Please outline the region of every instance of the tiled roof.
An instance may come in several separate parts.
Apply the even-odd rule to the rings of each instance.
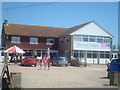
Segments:
[[[92,22],[88,22],[80,25],[79,25],[69,28],[59,28],[55,27],[41,26],[26,25],[18,24],[8,24],[8,25],[5,30],[5,33],[8,35],[13,35],[28,36],[34,36],[38,37],[36,36],[41,37],[56,37],[69,35],[71,33],[77,30],[90,23]]]
[[[8,25],[5,30],[5,33],[8,35],[14,35],[27,36],[31,36],[46,37],[59,37],[61,34],[63,32],[69,28],[58,28],[54,27],[42,26],[37,26],[29,25],[15,24],[8,24]]]

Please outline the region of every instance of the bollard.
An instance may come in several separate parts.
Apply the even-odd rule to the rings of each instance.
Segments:
[[[14,87],[21,87],[21,73],[19,72],[11,72],[10,75],[11,75],[12,83]]]

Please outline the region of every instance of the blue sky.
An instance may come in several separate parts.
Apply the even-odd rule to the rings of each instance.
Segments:
[[[55,27],[60,27],[67,28],[82,24],[90,21],[94,21],[101,26],[106,30],[111,33],[114,37],[113,42],[114,44],[118,44],[118,3],[116,2],[55,2],[33,2],[3,2],[2,5],[2,20],[3,20],[7,19],[9,23],[23,24],[32,25],[50,26]]]

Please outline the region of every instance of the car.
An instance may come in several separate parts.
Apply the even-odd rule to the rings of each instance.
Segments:
[[[21,65],[32,65],[36,66],[37,64],[37,59],[33,56],[25,56],[24,59],[21,60]]]
[[[53,66],[54,65],[60,66],[65,65],[67,67],[69,65],[68,60],[66,57],[54,57],[51,61]]]
[[[109,78],[111,70],[112,71],[120,71],[120,59],[114,59],[109,63],[107,65],[108,77]]]
[[[70,65],[77,66],[85,66],[86,67],[87,66],[87,62],[83,59],[79,58],[74,58],[70,59]]]

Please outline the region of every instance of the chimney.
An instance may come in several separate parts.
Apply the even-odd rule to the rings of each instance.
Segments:
[[[4,20],[4,26],[8,26],[8,20]]]

